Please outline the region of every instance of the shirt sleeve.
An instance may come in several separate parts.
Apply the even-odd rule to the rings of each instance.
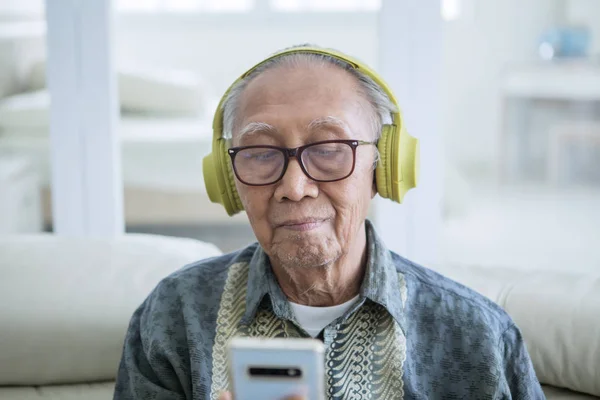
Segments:
[[[500,353],[503,357],[504,363],[504,368],[500,390],[501,394],[496,398],[500,399],[533,400],[546,399],[534,370],[532,362],[526,348],[525,343],[519,330],[515,325],[511,325],[503,334],[500,340]]]
[[[178,336],[175,328],[178,324],[174,319],[182,318],[181,313],[176,310],[178,301],[172,296],[166,295],[159,285],[155,290],[134,313],[131,319],[124,343],[122,356],[118,371],[114,395],[114,400],[150,399],[157,400],[182,400],[191,397],[189,390],[185,390],[187,372],[184,368],[181,358],[176,351]]]

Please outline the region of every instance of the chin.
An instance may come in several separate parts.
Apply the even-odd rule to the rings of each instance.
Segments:
[[[275,258],[285,269],[292,268],[296,269],[301,268],[312,268],[325,266],[333,262],[341,255],[341,251],[334,241],[329,238],[312,238],[312,240],[300,240],[300,238],[290,238],[278,243],[274,243],[271,247],[269,256]]]

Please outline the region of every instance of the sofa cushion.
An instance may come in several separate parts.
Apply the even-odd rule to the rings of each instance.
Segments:
[[[600,398],[600,397],[592,396],[585,394],[581,393],[573,392],[569,390],[556,388],[552,386],[541,386],[546,396],[546,400],[592,400]]]
[[[103,382],[101,383],[80,384],[66,385],[58,385],[34,387],[8,387],[4,388],[0,387],[0,399],[5,400],[103,400],[113,400],[115,382]]]
[[[48,129],[49,117],[49,108],[50,100],[48,91],[44,90],[40,91],[25,93],[16,95],[0,100],[0,131],[12,131],[10,130],[23,131],[29,133],[41,133],[46,134]]]
[[[120,70],[118,74],[119,99],[122,111],[148,114],[169,115],[187,115],[200,116],[211,110],[206,110],[207,96],[205,85],[197,74],[190,71],[169,70],[157,71],[138,69],[131,69],[127,70]]]
[[[120,107],[125,112],[171,116],[203,116],[207,113],[211,113],[215,110],[208,101],[210,97],[209,86],[198,73],[189,70],[163,69],[150,68],[144,66],[117,67],[117,82]],[[46,88],[46,61],[35,64],[31,71],[29,88],[39,90]]]
[[[592,400],[597,399],[600,397],[592,396],[588,395],[567,390],[553,387],[549,386],[542,386],[543,391],[546,397],[546,400]]]
[[[131,315],[160,280],[174,271],[193,261],[218,255],[220,251],[213,245],[193,240],[147,235],[128,234],[116,239],[79,239],[59,237],[52,235],[15,236],[0,238],[0,372],[0,385],[37,385],[114,380],[121,354],[123,340]]]
[[[600,273],[571,273],[552,271],[528,271],[494,268],[466,267],[437,267],[440,272],[481,293],[504,308],[522,331],[540,383],[600,396]]]
[[[4,388],[0,387],[0,399],[7,400],[30,400],[45,399],[68,400],[109,400],[113,398],[114,386],[114,382],[107,382],[105,383],[79,384],[71,385],[61,385],[34,387],[16,387]],[[542,386],[547,400],[592,400],[598,398],[590,396],[547,386]]]
[[[0,1],[2,12],[0,12],[0,98],[20,92],[28,87],[28,72],[40,59],[45,58],[46,46],[45,34],[46,30],[46,23],[44,18],[11,18],[10,12],[7,14],[4,5],[8,3],[12,5],[27,4],[26,1],[4,1]]]

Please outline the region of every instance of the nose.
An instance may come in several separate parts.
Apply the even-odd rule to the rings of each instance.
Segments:
[[[278,183],[274,194],[277,201],[282,202],[280,201],[288,200],[297,202],[306,197],[316,198],[318,195],[318,187],[317,183],[304,174],[297,159],[291,157],[286,171],[282,179]]]

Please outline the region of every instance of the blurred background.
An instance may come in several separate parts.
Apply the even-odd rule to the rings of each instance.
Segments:
[[[440,262],[526,268],[600,268],[600,0],[441,0],[439,17],[443,18],[440,115],[431,115],[439,121],[443,159],[440,163],[441,221],[435,233],[439,238]],[[402,48],[379,48],[380,0],[114,0],[115,17],[114,46],[120,114],[118,129],[121,145],[126,230],[196,238],[213,242],[227,252],[254,240],[244,214],[229,219],[221,207],[210,203],[205,193],[202,175],[202,157],[210,151],[212,114],[222,93],[244,70],[274,51],[294,44],[309,43],[336,48],[359,58],[377,69],[382,52],[403,52]],[[36,0],[1,0],[0,5],[0,234],[52,231],[52,219],[48,125],[49,96],[46,87],[46,50],[44,2]],[[423,134],[408,128],[415,137]]]

